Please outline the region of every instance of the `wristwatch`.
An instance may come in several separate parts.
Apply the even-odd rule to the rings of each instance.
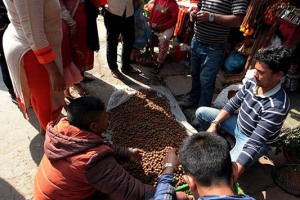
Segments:
[[[209,16],[208,21],[211,23],[213,23],[215,19],[215,14],[214,13],[210,13]]]
[[[170,167],[174,169],[175,170],[176,170],[176,166],[172,163],[165,163],[163,167],[164,167],[164,169],[168,167]]]

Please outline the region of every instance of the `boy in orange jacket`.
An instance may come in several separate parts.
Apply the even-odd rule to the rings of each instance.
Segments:
[[[147,199],[153,197],[154,189],[152,186],[144,184],[127,173],[125,169],[117,162],[116,158],[121,159],[136,160],[141,158],[141,150],[134,148],[127,148],[109,144],[101,137],[101,133],[106,132],[109,122],[109,117],[105,110],[104,103],[96,97],[86,96],[74,100],[67,106],[67,117],[60,120],[57,124],[50,122],[47,127],[44,148],[45,153],[40,164],[35,178],[34,187],[34,200],[56,199],[71,200],[79,200],[95,198],[100,199],[132,200]]]

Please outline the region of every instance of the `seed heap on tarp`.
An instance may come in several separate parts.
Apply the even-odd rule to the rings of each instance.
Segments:
[[[119,106],[113,109],[111,115],[111,125],[113,133],[112,137],[112,141],[117,144],[129,147],[139,148],[144,150],[143,158],[141,163],[128,162],[123,164],[124,168],[127,169],[130,174],[144,183],[150,184],[156,187],[157,181],[163,170],[163,160],[167,152],[172,148],[178,148],[187,134],[183,126],[182,126],[177,122],[175,117],[171,112],[170,106],[167,99],[163,96],[152,90],[142,90],[144,91],[139,91],[127,101]],[[180,165],[175,175],[177,181],[177,185],[181,185],[185,182],[182,177],[183,171]]]

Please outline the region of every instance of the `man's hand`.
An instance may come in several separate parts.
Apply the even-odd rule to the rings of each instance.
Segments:
[[[136,162],[138,162],[142,160],[142,158],[143,150],[136,148],[128,148],[129,151],[131,155],[130,156],[130,160]]]
[[[162,25],[156,24],[153,23],[152,25],[152,29],[155,31],[159,31],[162,30]]]
[[[190,20],[191,22],[195,22],[197,18],[197,10],[194,10],[190,12]]]
[[[210,13],[205,11],[198,11],[196,15],[196,22],[204,23],[209,22],[209,17]]]
[[[212,123],[209,128],[208,128],[206,132],[215,133],[217,133],[217,125],[213,123]]]
[[[193,196],[187,195],[186,193],[179,191],[177,191],[176,194],[176,199],[179,200],[193,200],[194,199]]]
[[[238,177],[236,178],[240,177],[240,176],[245,170],[245,168],[240,164],[236,162],[237,166]]]
[[[175,166],[177,167],[179,163],[179,160],[177,154],[177,150],[178,149],[174,148],[170,150],[166,155],[164,159],[164,163],[171,163]]]

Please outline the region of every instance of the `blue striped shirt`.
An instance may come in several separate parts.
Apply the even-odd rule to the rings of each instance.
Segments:
[[[255,78],[250,78],[245,84],[241,90],[225,105],[223,109],[232,114],[233,114],[235,110],[239,109],[237,123],[243,133],[249,137],[248,142],[244,145],[242,153],[239,156],[237,162],[247,168],[255,156],[264,144],[271,145],[275,143],[279,140],[280,131],[289,111],[290,103],[287,95],[280,83],[274,87],[274,88],[262,95],[257,95],[256,93],[257,87]]]
[[[174,186],[175,184],[175,180],[173,175],[169,174],[162,174],[160,178],[159,179],[158,183],[154,197],[154,200],[176,200],[176,191]],[[197,199],[199,200],[255,200],[255,199],[247,195],[208,195],[206,196],[202,196]]]
[[[201,0],[198,4],[198,9],[200,9],[200,11],[205,11],[213,13],[225,15],[229,15],[233,14],[236,15],[241,14],[245,14],[249,3],[249,0]],[[230,27],[228,27],[220,25],[213,23],[197,23],[196,21],[195,26],[195,36],[198,41],[202,43],[209,44],[226,44],[227,42],[230,31]]]

